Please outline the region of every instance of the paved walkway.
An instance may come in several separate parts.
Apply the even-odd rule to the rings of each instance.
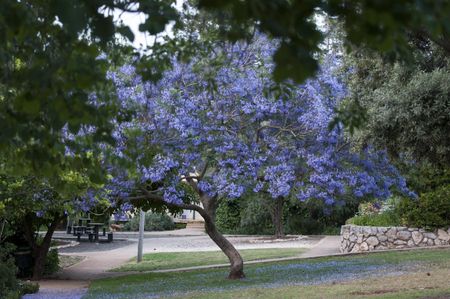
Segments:
[[[61,254],[78,255],[85,256],[84,260],[70,267],[63,269],[54,276],[54,280],[45,280],[40,282],[40,290],[38,294],[26,295],[25,299],[48,298],[81,298],[88,286],[90,280],[108,277],[118,276],[131,273],[125,273],[107,272],[118,267],[136,256],[137,248],[137,234],[131,234],[115,233],[115,239],[122,239],[127,237],[128,241],[116,241],[110,244],[102,244],[83,242],[77,246],[61,249]],[[170,232],[148,232],[144,241],[144,253],[157,252],[208,251],[220,250],[203,231],[196,229],[184,229]],[[339,236],[309,236],[288,241],[278,242],[266,242],[265,237],[253,236],[228,236],[227,238],[239,249],[274,248],[304,248],[309,249],[301,257],[313,257],[339,254]],[[222,266],[229,266],[225,264],[202,267],[197,267],[181,269],[163,270],[166,271],[175,271]],[[286,259],[274,259],[270,261],[284,260]]]

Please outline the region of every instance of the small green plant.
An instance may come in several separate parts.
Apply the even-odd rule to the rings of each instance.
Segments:
[[[340,227],[339,227],[328,226],[324,227],[322,234],[325,235],[340,235]]]
[[[47,255],[44,267],[44,275],[50,275],[56,272],[60,269],[59,264],[59,258],[57,249],[53,249],[49,251]]]
[[[29,281],[24,281],[20,282],[20,291],[22,295],[29,294],[37,293],[39,290],[39,285],[40,284]]]
[[[349,224],[364,226],[397,226],[401,225],[400,219],[398,215],[395,211],[388,211],[378,214],[358,215],[348,219],[346,223]]]
[[[171,230],[175,229],[175,225],[171,218],[168,215],[164,214],[150,213],[146,213],[145,220],[145,231],[158,231]],[[124,231],[139,231],[139,222],[140,216],[138,215],[124,225]]]
[[[345,224],[351,224],[363,226],[397,226],[402,225],[401,218],[398,210],[396,207],[400,199],[396,197],[392,197],[384,202],[373,202],[361,203],[358,208],[358,213],[353,217],[347,220]]]

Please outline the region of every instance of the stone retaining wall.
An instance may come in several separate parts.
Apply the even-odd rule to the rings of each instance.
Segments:
[[[450,228],[446,229],[438,229],[434,231],[427,231],[423,229],[402,227],[377,227],[365,226],[345,225],[341,227],[341,252],[345,253],[352,252],[360,252],[376,250],[381,250],[398,248],[419,247],[442,245],[450,245]]]

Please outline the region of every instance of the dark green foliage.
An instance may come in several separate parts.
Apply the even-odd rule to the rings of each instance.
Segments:
[[[378,214],[362,215],[358,215],[351,218],[347,220],[346,224],[350,224],[362,226],[398,226],[402,225],[399,214],[395,211],[385,211],[385,212]]]
[[[34,282],[26,281],[22,281],[24,282],[20,282],[20,287],[21,293],[22,295],[29,294],[33,294],[38,292],[39,290],[39,284]]]
[[[57,249],[53,249],[49,251],[46,258],[44,266],[44,270],[43,274],[46,275],[50,275],[57,272],[60,268],[59,263],[59,257]]]
[[[274,230],[270,212],[267,205],[267,199],[262,196],[256,194],[244,199],[241,205],[242,208],[239,228],[237,231],[238,233],[247,234],[253,234],[270,235],[274,233]]]
[[[175,225],[172,220],[168,215],[164,214],[150,213],[146,213],[145,220],[145,231],[158,231],[171,230],[175,229]],[[139,231],[139,222],[140,218],[139,214],[134,217],[128,222],[124,226],[124,230],[129,231]]]
[[[354,215],[358,208],[358,204],[350,199],[347,202],[345,206],[327,206],[321,201],[312,199],[306,202],[298,202],[294,201],[289,204],[287,213],[285,214],[286,222],[285,226],[287,234],[339,234],[340,226],[343,225],[348,217]]]
[[[0,298],[20,298],[20,290],[17,278],[16,280],[17,269],[14,263],[14,258],[10,255],[15,247],[9,244],[0,243]]]
[[[349,200],[345,206],[326,207],[321,201],[311,200],[307,202],[299,202],[295,199],[291,202],[286,202],[284,209],[284,229],[286,234],[339,234],[340,226],[343,225],[348,218],[354,215],[358,207],[357,203]],[[237,234],[255,234],[272,235],[274,230],[271,216],[268,210],[268,201],[260,196],[254,196],[250,198],[243,198],[231,201],[222,201],[219,205],[216,218],[218,228],[222,233]]]
[[[436,168],[448,167],[450,162],[450,139],[447,134],[450,130],[450,52],[429,40],[424,39],[420,41],[412,40],[414,59],[412,63],[400,63],[390,64],[381,57],[367,50],[354,51],[347,59],[350,68],[348,84],[351,92],[348,101],[343,103],[344,107],[357,107],[365,112],[367,119],[365,126],[353,136],[360,142],[361,146],[372,144],[380,148],[386,148],[391,157],[399,161],[404,160],[416,163],[428,163]]]
[[[400,169],[404,175],[408,182],[409,187],[413,190],[418,194],[424,193],[432,191],[441,186],[450,184],[450,168],[440,168],[427,163],[415,164],[417,163],[398,163]]]
[[[144,13],[151,16],[139,29],[154,33],[164,29],[167,23],[177,19],[177,10],[172,6],[173,1],[158,0],[148,1],[131,0],[119,1],[106,0],[94,1],[88,0],[58,1],[5,0],[0,2],[0,121],[2,125],[0,152],[8,161],[8,165],[2,169],[12,172],[24,174],[31,172],[50,175],[59,170],[68,167],[69,163],[64,155],[64,147],[61,137],[61,130],[65,125],[71,133],[76,133],[84,125],[96,126],[97,131],[93,138],[85,141],[84,145],[75,151],[80,155],[70,162],[70,167],[91,169],[93,178],[101,168],[87,166],[91,163],[87,149],[92,147],[98,141],[112,141],[110,134],[112,127],[110,119],[118,115],[118,107],[114,104],[106,76],[107,69],[121,60],[121,56],[137,52],[124,42],[134,38],[128,26],[113,20],[112,12],[119,8],[131,13]],[[92,105],[90,97],[92,93],[96,93],[102,105]],[[110,55],[110,60],[99,59],[100,54]],[[121,112],[119,118],[126,116]]]
[[[413,200],[405,199],[401,201],[398,208],[403,221],[409,226],[425,228],[444,228],[450,226],[450,184],[446,184],[432,191],[421,194],[418,200]]]
[[[321,31],[314,23],[315,14],[319,13],[342,21],[347,43],[352,45],[363,46],[378,52],[382,52],[392,59],[398,58],[404,61],[411,57],[410,44],[406,33],[410,32],[415,35],[429,37],[444,44],[450,51],[450,46],[445,43],[445,38],[449,31],[448,15],[450,14],[450,4],[447,2],[427,0],[415,1],[349,1],[335,0],[323,1],[317,0],[309,1],[293,0],[266,1],[254,0],[249,1],[231,0],[200,0],[199,6],[215,12],[219,15],[221,35],[229,39],[245,38],[248,34],[247,28],[256,27],[256,29],[280,40],[280,45],[274,56],[275,64],[274,77],[279,80],[290,78],[301,81],[310,76],[318,68],[317,59],[318,46],[324,37]]]
[[[270,214],[265,205],[265,199],[264,199],[257,195],[253,195],[245,198],[241,198],[232,200],[222,199],[216,211],[216,224],[218,228],[222,233],[233,234],[245,234],[268,235],[273,234],[273,226]]]
[[[219,203],[216,213],[216,225],[221,233],[235,233],[239,228],[241,220],[240,202],[237,200],[232,200],[222,199]]]

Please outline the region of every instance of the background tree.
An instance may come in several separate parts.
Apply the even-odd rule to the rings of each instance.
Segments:
[[[361,144],[372,143],[379,147],[386,148],[390,156],[395,159],[407,176],[414,189],[419,193],[431,191],[437,187],[450,182],[448,173],[450,157],[450,142],[448,136],[450,128],[450,89],[449,54],[443,47],[429,39],[425,39],[421,36],[414,35],[410,37],[410,43],[415,48],[414,55],[414,63],[406,63],[398,62],[393,64],[367,50],[362,49],[348,56],[348,65],[351,69],[349,76],[349,81],[350,96],[346,103],[355,103],[365,110],[367,122],[353,137]]]
[[[67,215],[79,212],[85,212],[99,203],[99,199],[86,196],[88,189],[98,187],[81,174],[71,171],[60,177],[60,183],[65,185],[65,189],[53,187],[48,180],[44,180],[34,177],[14,177],[0,176],[0,220],[5,226],[4,228],[10,230],[10,235],[1,241],[12,243],[17,246],[25,246],[30,248],[32,252],[32,271],[31,275],[33,280],[38,280],[42,277],[53,234],[57,227]],[[44,227],[46,232],[42,235],[38,232]]]
[[[386,148],[390,157],[406,177],[409,185],[419,196],[418,201],[413,201],[402,199],[395,205],[404,225],[433,228],[444,226],[450,212],[445,196],[450,186],[450,145],[448,135],[450,128],[450,93],[449,50],[442,44],[445,40],[437,41],[421,33],[409,35],[409,42],[413,52],[413,61],[409,63],[398,61],[393,63],[365,48],[356,50],[347,56],[347,61],[350,95],[343,104],[354,107],[365,112],[365,123],[352,137],[360,146],[370,142],[381,148]]]
[[[352,55],[349,63],[352,68],[349,79],[351,94],[350,101],[357,101],[367,112],[367,123],[358,136],[362,142],[372,142],[378,146],[387,148],[390,155],[397,158],[404,154],[412,160],[448,166],[450,159],[450,140],[446,137],[450,129],[450,82],[449,55],[441,48],[429,40],[414,39],[410,41],[416,46],[415,55],[415,63],[401,63],[389,64],[380,57],[363,50]]]

